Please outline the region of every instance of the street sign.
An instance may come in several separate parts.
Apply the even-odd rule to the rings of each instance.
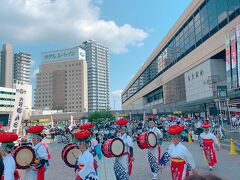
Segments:
[[[217,97],[221,100],[225,100],[227,97],[227,86],[217,86]]]

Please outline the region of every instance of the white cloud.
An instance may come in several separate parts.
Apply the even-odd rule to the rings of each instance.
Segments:
[[[149,36],[144,30],[133,27],[129,24],[117,25],[114,21],[102,19],[100,15],[101,12],[100,7],[102,0],[30,0],[0,0],[0,25],[1,23],[0,39],[4,41],[9,41],[33,44],[40,43],[59,43],[71,46],[76,45],[88,39],[94,39],[108,46],[112,52],[119,53],[128,51],[128,46],[142,46],[144,40]]]
[[[121,92],[122,94],[123,89],[118,89],[120,90],[115,90],[110,93],[115,96],[121,97]]]
[[[39,68],[37,68],[33,70],[31,75],[31,79],[34,80],[36,79],[36,76],[39,71]]]

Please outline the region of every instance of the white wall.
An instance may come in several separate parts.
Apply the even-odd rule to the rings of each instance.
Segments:
[[[214,95],[213,93],[216,88],[217,84],[219,85],[219,83],[213,83],[216,82],[222,82],[226,75],[225,72],[225,62],[221,59],[210,59],[186,72],[185,75],[186,98],[187,102],[201,99],[213,96]]]

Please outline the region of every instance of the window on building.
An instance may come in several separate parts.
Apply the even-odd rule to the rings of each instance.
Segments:
[[[216,0],[209,0],[207,4],[208,18],[209,26],[209,30],[211,31],[215,31],[213,30],[217,27],[218,23],[217,19]]]
[[[206,37],[204,36],[208,35],[209,31],[208,16],[207,7],[205,4],[200,11],[201,28],[202,30],[202,37]]]
[[[225,25],[226,23],[227,25],[227,1],[225,0],[218,0],[216,4],[217,4],[217,17],[219,26],[221,26],[221,27]]]
[[[199,77],[199,72],[197,70],[196,74],[196,78]]]
[[[228,0],[228,8],[229,20],[231,20],[237,16],[238,14],[239,16],[239,12],[240,2],[239,0]]]
[[[196,42],[198,42],[201,38],[202,37],[201,32],[201,24],[200,13],[199,12],[194,15],[194,19],[195,33]]]

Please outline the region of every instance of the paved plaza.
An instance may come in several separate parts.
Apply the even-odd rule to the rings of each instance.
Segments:
[[[203,154],[199,147],[197,143],[190,144],[184,143],[188,148],[193,155],[199,174],[207,174],[211,173],[216,175],[226,180],[240,180],[240,155],[235,156],[229,155],[228,151],[221,149],[217,154],[218,159],[219,163],[213,172],[210,172],[206,163],[203,158]],[[62,160],[60,155],[64,144],[59,144],[55,142],[49,144],[51,152],[52,157],[51,164],[46,174],[46,180],[74,180],[75,176],[74,170],[66,166]],[[135,143],[135,150],[134,148],[135,157],[135,161],[133,165],[133,175],[131,176],[131,180],[151,180],[151,176],[150,169],[147,159],[146,155],[147,151],[139,149]],[[114,158],[109,159],[104,157],[99,163],[99,174],[100,180],[115,180],[113,170],[113,166]],[[158,179],[171,180],[169,165],[168,165],[160,175]],[[162,152],[165,151],[169,144],[168,142],[164,142],[162,146]]]

